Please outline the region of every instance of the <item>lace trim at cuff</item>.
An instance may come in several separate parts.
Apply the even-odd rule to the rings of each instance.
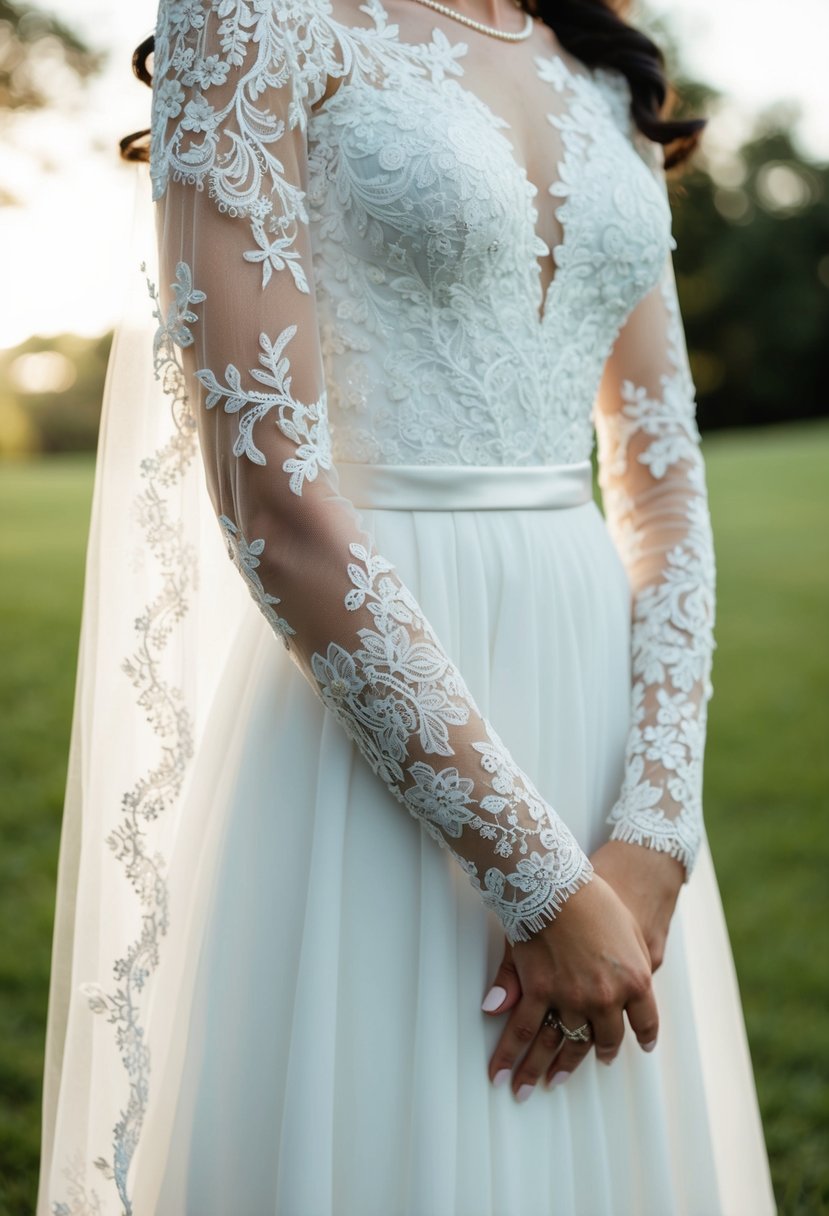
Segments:
[[[592,879],[594,872],[592,864],[575,842],[569,847],[563,839],[557,850],[541,855],[533,851],[529,858],[519,862],[516,872],[507,876],[506,882],[526,894],[526,898],[511,900],[502,897],[505,886],[504,875],[497,869],[490,869],[485,876],[485,887],[482,893],[483,903],[494,911],[501,921],[507,938],[511,944],[531,940],[532,936],[552,921],[568,898]]]
[[[630,809],[621,799],[611,811],[608,821],[614,824],[608,839],[637,844],[669,855],[679,860],[685,868],[685,883],[689,879],[694,867],[702,837],[702,818],[695,813],[684,812],[677,817],[670,818],[659,810]]]

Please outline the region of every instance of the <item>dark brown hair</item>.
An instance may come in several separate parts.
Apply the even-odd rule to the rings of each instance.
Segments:
[[[666,77],[663,52],[649,37],[626,22],[621,14],[628,8],[628,0],[521,0],[522,7],[550,27],[563,48],[590,68],[602,66],[618,69],[628,79],[631,95],[631,115],[636,126],[646,137],[665,146],[665,168],[669,169],[685,161],[696,146],[707,120],[703,118],[672,119],[668,116],[678,99],[678,94]],[[148,129],[125,136],[120,142],[121,155],[128,160],[147,161],[149,157]],[[132,57],[132,72],[144,83],[151,87],[152,79],[146,63],[155,46],[152,34],[136,48]]]
[[[151,129],[145,129],[125,136],[119,142],[120,154],[125,160],[149,162],[149,149],[148,138]],[[134,75],[143,83],[150,87],[152,86],[152,76],[147,67],[147,60],[154,50],[155,41],[154,36],[150,35],[136,47],[132,55],[131,64]]]
[[[601,66],[618,69],[628,80],[631,96],[631,115],[636,126],[646,137],[665,146],[665,168],[669,169],[685,161],[697,145],[707,118],[672,119],[667,116],[674,108],[680,97],[665,75],[664,53],[653,40],[623,19],[630,0],[521,0],[522,7],[549,26],[563,48],[590,68]]]

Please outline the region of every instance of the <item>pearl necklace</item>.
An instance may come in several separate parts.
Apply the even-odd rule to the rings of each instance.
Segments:
[[[418,2],[479,31],[504,40],[513,42],[523,40],[531,35],[533,27],[533,19],[527,12],[524,28],[517,32],[508,32],[486,25],[460,13],[436,0],[418,0]],[[520,0],[515,0],[516,7],[521,8]]]

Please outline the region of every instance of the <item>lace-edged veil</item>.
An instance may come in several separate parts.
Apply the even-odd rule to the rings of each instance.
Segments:
[[[211,870],[221,836],[222,787],[245,732],[228,737],[229,714],[211,723],[211,706],[236,706],[243,720],[251,650],[264,640],[263,623],[241,579],[230,564],[206,490],[195,428],[173,346],[159,324],[154,222],[147,165],[137,165],[128,281],[106,373],[86,558],[81,625],[60,853],[44,1075],[42,1189],[50,1175],[52,1151],[61,1121],[87,1127],[86,1143],[101,1146],[97,1167],[126,1194],[126,1175],[136,1150],[159,1167],[136,1172],[142,1186],[162,1169],[164,1139],[184,1045],[172,1038],[187,1022],[181,1014],[191,994],[196,954],[189,936],[209,895]],[[200,765],[195,786],[193,757],[207,747],[213,763]],[[135,1193],[135,1210],[149,1210]],[[82,1185],[84,1163],[79,1161],[77,1185]]]

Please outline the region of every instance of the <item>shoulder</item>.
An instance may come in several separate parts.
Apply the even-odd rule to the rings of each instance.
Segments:
[[[604,97],[616,125],[628,139],[641,158],[658,178],[664,175],[664,148],[662,144],[648,138],[638,127],[634,120],[631,109],[632,95],[630,84],[625,74],[617,68],[602,66],[591,69],[592,79]]]
[[[314,96],[316,87],[324,88],[326,69],[337,65],[335,29],[329,0],[160,0],[155,33],[155,80],[175,79],[183,89],[219,92],[222,86],[239,85],[252,100],[274,88],[291,85],[298,101]]]
[[[155,32],[150,161],[154,200],[163,194],[169,176],[199,184],[207,177],[233,211],[249,206],[262,181],[277,163],[268,149],[290,130],[304,130],[311,107],[324,95],[329,76],[340,72],[341,55],[329,0],[160,0]],[[241,183],[231,192],[229,183],[234,176]]]

